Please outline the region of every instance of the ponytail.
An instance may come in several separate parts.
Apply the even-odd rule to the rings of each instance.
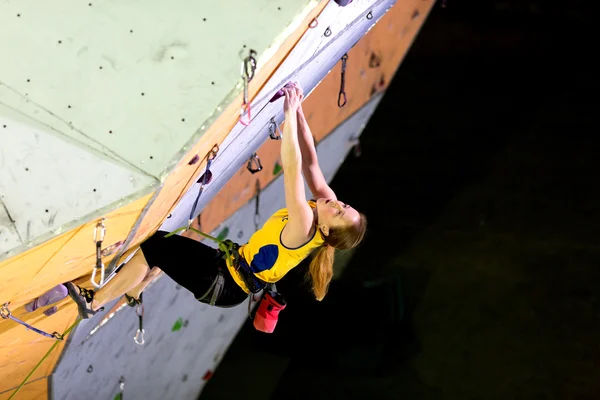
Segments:
[[[320,301],[324,298],[327,292],[328,288],[333,276],[333,267],[335,251],[335,248],[325,243],[323,246],[319,248],[316,254],[310,264],[309,273],[312,283],[313,291],[317,300]]]
[[[333,269],[335,250],[346,250],[357,247],[363,239],[365,235],[367,226],[367,220],[364,214],[359,213],[360,217],[357,223],[347,226],[339,228],[329,228],[329,235],[324,237],[325,244],[319,248],[310,265],[308,275],[312,282],[312,286],[315,297],[318,301],[322,301],[327,293],[329,285],[333,276]]]

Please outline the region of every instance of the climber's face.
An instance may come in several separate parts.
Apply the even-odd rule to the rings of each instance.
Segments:
[[[318,224],[322,233],[327,236],[331,228],[339,228],[355,224],[360,220],[360,216],[357,210],[346,204],[338,200],[319,198],[316,203],[317,207]]]

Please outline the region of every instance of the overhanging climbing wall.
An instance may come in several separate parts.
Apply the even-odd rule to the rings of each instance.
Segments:
[[[397,3],[379,23],[351,50],[346,74],[348,102],[344,108],[338,108],[336,104],[340,78],[340,62],[321,82],[304,104],[315,138],[319,140],[364,104],[372,95],[385,89],[432,5],[430,0]],[[67,300],[58,303],[59,312],[51,317],[41,318],[41,311],[25,314],[21,305],[58,283],[76,278],[90,271],[94,261],[91,237],[96,220],[92,220],[71,231],[66,231],[38,246],[0,263],[0,302],[12,299],[13,313],[42,329],[62,331],[74,314],[72,304]],[[156,191],[113,211],[99,211],[105,217],[108,228],[105,246],[110,246],[104,261],[108,264],[119,244],[129,236],[121,251],[140,242],[153,230],[159,227],[176,203],[202,172],[204,165],[202,158],[215,142],[221,144],[237,120],[241,99],[237,85],[238,96],[227,106],[226,102],[215,110],[220,115],[211,126],[206,127],[201,139],[190,146],[185,155]],[[231,179],[220,183],[220,190],[202,210],[202,229],[222,234],[228,231],[231,238],[241,240],[253,224],[253,217],[246,228],[234,232],[234,227],[222,223],[254,195],[257,178],[263,190],[277,175],[278,141],[265,140],[258,150],[266,169],[252,176],[243,167],[231,173]],[[250,98],[258,101],[265,82],[272,82],[268,80],[305,32],[317,31],[323,28],[322,36],[331,38],[340,25],[329,27],[332,35],[326,36],[327,15],[332,16],[332,3],[323,0],[317,4],[313,2],[287,27],[283,36],[275,39],[269,50],[278,49],[270,58],[268,52],[259,55],[259,68],[249,88]],[[0,359],[11,360],[1,364],[0,399],[6,398],[48,348],[52,341],[36,335],[11,322],[0,321],[0,339],[7,339],[10,344],[0,348]],[[56,357],[51,357],[23,389],[16,398],[42,398],[47,376]],[[342,22],[356,11],[346,7],[335,9]],[[254,212],[254,206],[249,202],[244,209],[247,214]],[[79,147],[77,141],[69,142],[63,134],[56,134],[60,139]],[[187,165],[194,155],[200,155],[200,162]],[[6,195],[2,190],[2,174],[4,170],[0,167],[0,196]],[[2,129],[0,124],[0,153],[5,149],[2,145]],[[371,63],[371,53],[375,54],[379,62]],[[0,19],[6,16],[0,5]],[[108,163],[119,163],[107,156]],[[2,227],[0,223],[0,242],[3,238]],[[0,94],[0,105],[5,104],[4,99]],[[321,12],[326,6],[330,7],[328,11]],[[239,69],[239,58],[235,68]],[[4,83],[0,75],[0,86]]]
[[[94,393],[94,399],[112,399],[119,391],[119,381],[124,378],[124,399],[196,399],[206,381],[200,378],[215,370],[230,344],[247,317],[247,302],[235,308],[221,309],[197,302],[189,291],[179,286],[167,276],[163,276],[145,292],[144,309],[145,345],[137,345],[133,339],[138,327],[138,318],[134,310],[127,306],[115,313],[108,323],[94,330],[110,313],[115,302],[106,306],[106,311],[82,323],[73,336],[52,377],[53,398],[64,400],[79,400],[82,393]],[[371,101],[338,127],[317,148],[325,178],[330,181],[345,158],[381,99],[381,95],[377,95]],[[226,227],[232,239],[246,241],[255,230],[255,204],[251,201],[239,210],[212,234],[216,236]],[[283,178],[279,177],[266,188],[260,198],[257,221],[260,225],[276,210],[285,206],[283,191]]]

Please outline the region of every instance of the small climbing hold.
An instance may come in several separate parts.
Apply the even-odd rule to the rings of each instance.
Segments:
[[[196,154],[188,163],[188,165],[192,165],[196,164],[199,160],[200,159],[198,155]]]
[[[197,181],[197,183],[204,184],[206,184],[205,185],[210,183],[212,179],[212,172],[209,170],[208,170],[204,172]],[[205,179],[206,177],[206,181]]]
[[[229,233],[229,231],[228,227],[226,227],[218,234],[217,239],[221,241],[222,241],[226,239]]]
[[[183,320],[180,316],[174,324],[171,330],[172,330],[172,332],[178,331],[182,328],[183,324]]]
[[[372,68],[376,68],[380,66],[381,62],[381,60],[379,56],[374,52],[372,52],[369,61],[369,67]]]
[[[214,373],[210,370],[207,370],[203,377],[203,380],[206,381],[210,380],[212,378],[213,374]]]
[[[341,7],[343,7],[349,5],[354,0],[335,0],[335,4],[336,3]]]
[[[273,175],[277,175],[281,172],[282,168],[282,166],[278,163],[280,162],[276,162],[274,166]]]
[[[90,364],[88,368],[87,367],[87,371],[88,373],[92,373],[93,371],[93,366]]]

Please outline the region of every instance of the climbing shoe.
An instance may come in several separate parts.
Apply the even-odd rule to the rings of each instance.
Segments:
[[[69,295],[78,306],[78,310],[79,316],[83,319],[89,318],[89,315],[93,315],[100,311],[104,311],[104,307],[102,307],[98,310],[94,311],[91,305],[93,301],[94,297],[94,292],[90,290],[85,289],[73,284],[72,281],[64,284],[67,288]]]

